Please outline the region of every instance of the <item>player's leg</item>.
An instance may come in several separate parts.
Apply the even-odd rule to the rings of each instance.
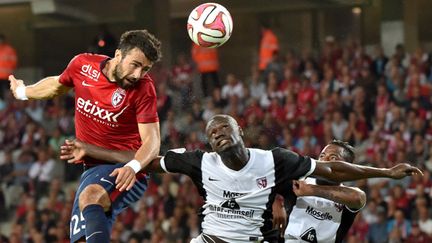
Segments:
[[[85,220],[85,230],[86,240],[88,243],[99,242],[109,242],[110,236],[110,227],[109,220],[105,214],[107,212],[108,212],[111,206],[111,202],[108,193],[101,185],[95,184],[90,184],[83,190],[79,197],[79,207]]]
[[[109,174],[116,168],[114,165],[100,165],[85,171],[81,177],[80,184],[75,196],[70,225],[70,234],[71,242],[76,242],[84,240],[88,242],[94,242],[93,239],[100,239],[100,242],[109,242],[110,231],[111,223],[105,213],[110,210],[111,202],[109,195],[109,192],[115,189],[114,182],[104,179],[109,178]],[[96,235],[92,233],[97,232]]]
[[[85,234],[87,243],[96,242],[109,242],[111,227],[117,215],[123,210],[133,203],[139,200],[143,195],[147,187],[147,178],[141,174],[137,174],[137,180],[134,186],[128,191],[120,192],[115,189],[115,178],[108,175],[116,168],[123,166],[122,163],[117,165],[102,165],[92,168],[84,173],[81,179],[80,186],[75,199],[71,223],[71,242],[75,242]]]

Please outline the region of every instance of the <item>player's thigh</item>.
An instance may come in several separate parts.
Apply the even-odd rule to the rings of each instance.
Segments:
[[[80,180],[80,185],[77,191],[76,196],[78,199],[79,207],[81,211],[87,206],[93,204],[98,204],[104,207],[105,211],[109,210],[111,204],[110,195],[115,189],[115,177],[109,176],[115,168],[121,167],[123,164],[110,164],[108,165],[99,165],[89,169],[84,172]]]
[[[81,211],[86,207],[89,205],[93,205],[96,204],[101,205],[104,209],[104,211],[109,211],[111,205],[111,201],[108,193],[106,189],[100,185],[98,184],[91,184],[86,186],[79,196],[79,207]]]

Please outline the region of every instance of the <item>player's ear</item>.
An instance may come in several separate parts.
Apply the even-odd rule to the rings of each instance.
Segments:
[[[238,127],[240,136],[243,137],[244,135],[244,133],[241,127],[240,126]]]
[[[116,49],[115,54],[115,56],[114,57],[118,59],[121,59],[122,55],[122,53],[120,49]]]

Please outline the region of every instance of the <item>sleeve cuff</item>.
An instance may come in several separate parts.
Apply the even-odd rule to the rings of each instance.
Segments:
[[[316,160],[312,158],[310,158],[311,161],[311,165],[310,170],[300,179],[304,179],[309,176],[313,173],[316,167]]]
[[[160,165],[163,170],[168,173],[171,173],[166,169],[165,160],[164,161],[165,156],[161,158],[160,161]]]

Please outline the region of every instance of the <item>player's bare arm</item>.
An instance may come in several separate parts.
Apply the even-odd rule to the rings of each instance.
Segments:
[[[284,198],[278,194],[275,199],[272,206],[273,220],[273,228],[276,229],[280,230],[280,232],[281,238],[284,235],[285,229],[287,225],[287,214],[284,205]]]
[[[304,196],[316,196],[324,198],[338,203],[343,204],[352,209],[359,209],[363,207],[366,203],[366,195],[363,191],[358,188],[354,187],[339,186],[321,185],[308,184],[304,181],[293,181],[293,190],[297,197]]]
[[[65,160],[69,163],[81,163],[84,157],[86,156],[105,161],[108,163],[125,163],[133,159],[136,152],[132,150],[130,151],[113,150],[107,149],[91,144],[85,143],[79,140],[70,140],[66,139],[65,144],[61,146],[61,150],[60,159]]]
[[[20,100],[35,99],[49,99],[66,93],[72,88],[59,83],[59,76],[53,76],[47,77],[43,79],[32,85],[25,86],[23,79],[16,79],[12,74],[9,77],[10,84],[10,88],[15,98]]]
[[[61,146],[60,155],[60,159],[69,161],[67,163],[80,163],[85,156],[91,157],[112,163],[126,163],[134,158],[136,151],[132,151],[112,150],[104,148],[90,144],[77,140],[66,140],[64,145]],[[165,172],[160,165],[160,155],[154,159],[146,166],[145,171],[155,173],[163,173]]]
[[[391,168],[378,168],[353,164],[341,161],[323,162],[317,161],[315,171],[311,174],[316,177],[322,177],[337,182],[349,181],[363,179],[368,178],[383,177],[395,179],[400,179],[414,174],[418,174],[423,175],[420,169],[417,168],[406,163],[401,163],[396,165]]]
[[[158,156],[160,148],[160,132],[159,121],[154,123],[138,124],[140,136],[141,136],[142,144],[136,153],[133,160],[129,161],[126,165],[121,168],[115,169],[111,174],[111,176],[117,176],[116,181],[116,188],[122,191],[126,190],[130,190],[134,184],[136,180],[135,174],[148,165],[152,160]]]

